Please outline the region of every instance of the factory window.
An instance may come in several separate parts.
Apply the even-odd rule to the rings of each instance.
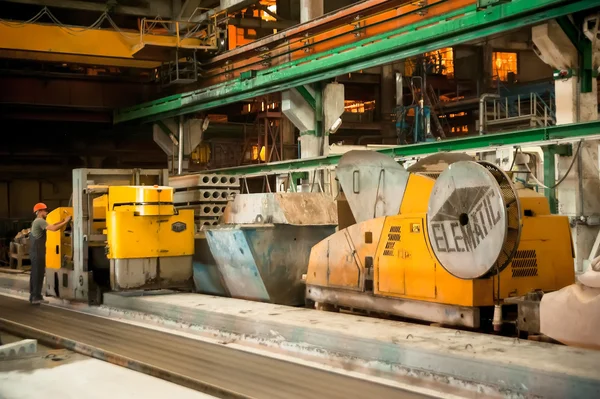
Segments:
[[[501,81],[509,81],[509,74],[514,74],[515,76],[518,72],[518,57],[517,53],[513,52],[493,52],[493,57],[492,61],[494,70],[495,77]]]
[[[375,106],[375,101],[361,101],[345,100],[345,112],[356,113],[363,113],[374,110]]]

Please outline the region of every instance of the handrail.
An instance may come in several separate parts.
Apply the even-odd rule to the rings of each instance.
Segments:
[[[500,97],[496,95],[484,95],[480,100],[480,133],[486,130],[487,122],[492,121],[507,120],[511,118],[529,117],[534,118],[539,118],[537,123],[541,120],[543,126],[551,126],[556,124],[556,116],[553,106],[553,95],[551,94],[549,103],[535,91],[526,95],[521,95]],[[489,111],[489,102],[491,102],[492,108],[492,112]]]

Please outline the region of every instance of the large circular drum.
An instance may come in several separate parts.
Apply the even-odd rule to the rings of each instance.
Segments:
[[[521,228],[520,206],[514,187],[506,174],[494,165],[486,162],[460,161],[452,164],[440,174],[435,183],[429,202],[427,217],[427,232],[432,249],[440,265],[452,275],[462,279],[475,279],[492,275],[504,269],[510,262],[518,246]]]

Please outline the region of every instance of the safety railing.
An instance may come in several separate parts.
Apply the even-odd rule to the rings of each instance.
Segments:
[[[140,47],[148,45],[182,48],[197,50],[218,50],[218,44],[219,30],[216,15],[209,18],[198,22],[155,19],[150,19],[142,18],[140,25]]]
[[[485,103],[483,109],[485,114],[483,119],[486,126],[508,124],[521,122],[528,122],[533,128],[534,126],[543,127],[552,126],[556,124],[556,117],[555,102],[552,93],[546,101],[537,93],[528,93],[530,94],[502,97],[491,97],[484,99]]]

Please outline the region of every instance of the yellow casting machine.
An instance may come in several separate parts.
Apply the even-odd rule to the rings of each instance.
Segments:
[[[59,297],[100,303],[103,290],[119,291],[139,289],[192,288],[192,261],[195,227],[193,210],[176,210],[173,204],[173,188],[159,185],[166,182],[167,176],[165,171],[78,169],[74,171],[74,183],[73,208],[58,208],[48,215],[49,224],[59,221],[69,215],[73,215],[73,229],[68,228],[60,233],[48,235],[46,259],[47,263],[46,284],[47,294]]]
[[[312,248],[306,280],[306,295],[318,308],[333,307],[365,310],[450,325],[478,328],[484,315],[492,315],[487,309],[499,309],[506,298],[522,296],[534,290],[550,291],[559,289],[574,282],[573,251],[568,217],[552,215],[545,197],[524,186],[515,187],[505,173],[491,164],[466,160],[464,155],[451,157],[445,168],[438,168],[439,156],[420,163],[411,173],[385,155],[364,151],[351,151],[342,157],[336,172],[357,224],[341,226],[339,231]],[[494,327],[501,323],[501,314],[494,314]]]

